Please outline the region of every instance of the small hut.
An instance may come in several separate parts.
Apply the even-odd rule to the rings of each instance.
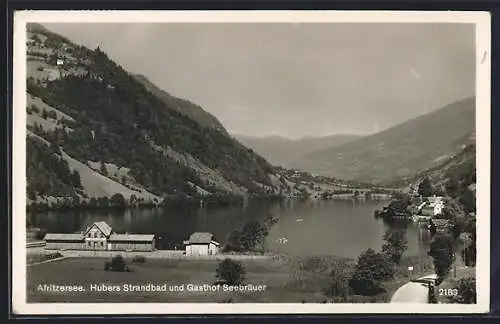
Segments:
[[[200,256],[213,255],[218,254],[220,244],[214,240],[214,236],[212,233],[204,232],[194,232],[189,238],[189,240],[183,242],[185,246],[186,252],[186,256]]]

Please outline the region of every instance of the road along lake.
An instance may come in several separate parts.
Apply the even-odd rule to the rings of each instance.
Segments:
[[[32,225],[48,232],[70,233],[83,231],[88,226],[97,221],[105,221],[118,233],[152,233],[157,236],[157,249],[183,249],[182,241],[187,239],[192,232],[213,232],[217,241],[224,244],[232,230],[239,230],[250,220],[263,220],[270,213],[279,218],[279,222],[273,227],[267,239],[267,248],[271,251],[296,255],[312,256],[317,255],[333,255],[342,257],[355,258],[365,250],[369,248],[379,251],[383,243],[383,234],[390,225],[374,218],[374,211],[387,203],[378,201],[328,200],[290,201],[278,202],[252,202],[244,206],[234,206],[221,208],[207,207],[198,207],[118,210],[91,210],[54,211],[32,214],[27,216]],[[407,255],[418,255],[428,250],[428,237],[415,225],[410,225],[406,230],[408,245]]]

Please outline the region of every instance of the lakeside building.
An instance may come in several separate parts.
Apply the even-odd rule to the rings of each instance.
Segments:
[[[46,244],[45,249],[50,250],[71,250],[114,251],[151,251],[155,249],[155,241],[154,234],[116,234],[106,222],[101,221],[94,223],[83,232],[79,233],[47,233],[44,238]]]
[[[420,214],[424,216],[429,216],[434,217],[441,214],[443,210],[444,206],[444,204],[443,197],[439,197],[435,196],[433,197],[429,197],[425,198],[426,202],[420,208]]]
[[[431,221],[431,225],[432,224],[435,226],[436,232],[444,233],[448,231],[451,225],[449,221],[450,220],[442,219],[432,219]]]
[[[185,251],[186,256],[200,256],[213,255],[218,254],[220,244],[214,240],[214,236],[212,233],[202,232],[194,232],[189,238],[189,240],[182,242],[184,243],[186,252]]]

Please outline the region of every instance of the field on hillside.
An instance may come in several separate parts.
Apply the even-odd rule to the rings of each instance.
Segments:
[[[219,262],[214,260],[183,260],[147,259],[145,263],[128,263],[133,272],[104,272],[104,260],[100,258],[71,258],[60,261],[47,263],[27,267],[27,302],[222,302],[231,298],[233,302],[322,302],[326,300],[321,291],[326,279],[320,275],[310,276],[298,272],[286,262],[276,260],[272,261],[252,260],[241,262],[246,270],[246,277],[245,284],[266,286],[263,291],[241,292],[224,292],[222,288],[220,292],[199,292],[187,291],[187,284],[201,285],[206,284],[213,284],[216,280],[215,273]],[[182,292],[122,292],[100,292],[90,291],[90,284],[122,285],[127,284],[184,285],[186,289]],[[77,285],[82,285],[87,291],[67,293],[41,292],[37,291],[37,286],[42,284]]]

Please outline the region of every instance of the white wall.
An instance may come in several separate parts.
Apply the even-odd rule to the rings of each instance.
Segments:
[[[106,250],[107,248],[107,240],[106,238],[100,230],[94,225],[93,226],[86,235],[85,238],[85,243],[84,247],[87,249],[91,249]]]
[[[212,255],[218,254],[219,250],[218,246],[213,243],[210,243],[208,252],[211,256]]]
[[[186,255],[198,256],[203,255],[208,255],[209,247],[209,245],[207,244],[191,244],[186,246]]]

